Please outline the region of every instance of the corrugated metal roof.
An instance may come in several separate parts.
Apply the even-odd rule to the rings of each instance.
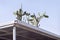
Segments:
[[[7,35],[11,35],[9,37],[12,36],[12,29],[13,29],[13,27],[16,27],[17,28],[17,36],[19,40],[19,38],[23,38],[27,40],[30,39],[31,40],[39,39],[40,40],[40,39],[43,39],[43,40],[46,39],[47,40],[48,39],[48,40],[51,39],[52,40],[52,39],[60,39],[60,36],[56,34],[50,32],[43,29],[42,28],[39,28],[28,24],[24,22],[21,22],[21,21],[18,22],[18,21],[15,21],[14,23],[6,24],[6,25],[2,25],[2,26],[0,26],[0,33],[1,35],[0,35],[0,39],[1,37],[3,38],[2,36],[4,36],[5,35],[5,38],[7,38],[8,39]],[[33,35],[30,38],[30,35]],[[31,38],[33,36],[34,38]],[[27,36],[29,34],[29,36]],[[4,33],[4,32],[6,32]],[[21,35],[19,36],[19,35]],[[40,36],[39,35],[40,35]],[[44,38],[45,37],[45,38]],[[35,38],[35,39],[34,39]],[[43,39],[44,38],[44,39]],[[12,40],[12,39],[11,40]],[[23,39],[22,40],[23,40]]]

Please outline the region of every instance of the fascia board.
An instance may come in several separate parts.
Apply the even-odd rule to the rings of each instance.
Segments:
[[[60,36],[51,32],[45,30],[41,28],[36,27],[28,24],[24,22],[20,22],[22,21],[15,23],[15,26],[19,28],[20,28],[33,32],[38,33],[38,34],[47,36],[51,38],[58,39],[60,39]]]

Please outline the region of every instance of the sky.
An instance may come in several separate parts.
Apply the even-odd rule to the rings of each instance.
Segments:
[[[56,34],[59,35],[60,35],[60,0],[0,0],[0,24],[7,22],[8,22],[12,21],[16,19],[14,15],[13,14],[15,11],[20,9],[21,7],[21,3],[22,5],[23,12],[24,11],[26,11],[37,14],[37,12],[45,12],[46,10],[46,14],[50,17],[47,19],[48,18],[43,18],[40,23],[40,27],[38,28],[41,28]]]

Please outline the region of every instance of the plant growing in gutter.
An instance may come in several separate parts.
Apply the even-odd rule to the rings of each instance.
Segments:
[[[40,25],[38,25],[42,18],[48,18],[49,16],[44,13],[43,13],[41,16],[39,12],[38,15],[39,16],[38,18],[35,14],[31,15],[31,13],[27,13],[25,10],[24,13],[22,9],[20,9],[18,10],[14,13],[17,17],[16,18],[17,20],[22,21],[23,16],[26,15],[26,18],[28,22],[28,24],[31,24],[38,27]]]

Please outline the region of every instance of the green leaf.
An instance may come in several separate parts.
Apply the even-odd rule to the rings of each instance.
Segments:
[[[44,15],[45,19],[46,18],[50,17],[48,15]]]
[[[33,21],[33,19],[28,19],[28,21]]]

